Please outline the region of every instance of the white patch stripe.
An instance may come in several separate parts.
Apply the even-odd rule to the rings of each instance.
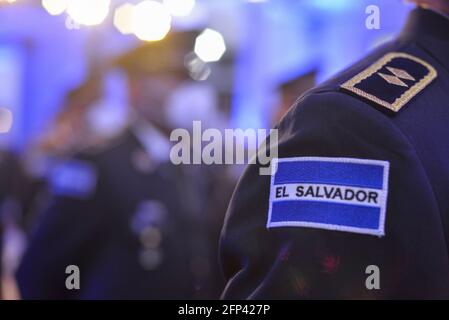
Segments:
[[[390,165],[388,161],[368,159],[333,157],[291,157],[289,158],[275,158],[271,160],[271,167],[272,171],[270,185],[270,191],[269,208],[267,224],[266,226],[268,229],[274,227],[303,227],[323,229],[372,235],[381,237],[385,235],[385,223],[388,192],[389,174]],[[319,223],[300,221],[285,221],[271,222],[272,218],[272,212],[273,202],[278,200],[272,200],[272,190],[274,185],[274,180],[277,170],[279,162],[292,162],[295,161],[315,161],[332,162],[353,163],[375,165],[379,165],[383,167],[383,182],[382,195],[380,199],[380,218],[379,227],[377,230],[330,224]]]
[[[380,207],[383,202],[383,200],[386,195],[384,190],[347,186],[324,184],[318,184],[297,183],[293,184],[285,184],[273,185],[270,191],[270,201],[276,201],[274,202],[295,200],[308,201],[312,201],[327,202],[375,207]],[[356,196],[354,196],[354,200],[344,199],[339,199],[339,197],[332,198],[335,194],[337,189],[340,189],[343,198],[348,190],[348,194],[352,191],[356,195],[358,194],[360,199],[363,194],[367,196],[363,201],[358,201]],[[313,188],[314,192],[324,197],[313,196],[304,194],[303,196],[297,195],[297,187],[302,186],[305,194],[309,188]],[[283,195],[284,189],[285,186],[285,192],[289,196],[276,197],[276,193],[280,190]],[[369,195],[376,194],[375,203],[373,198],[371,196],[371,202]],[[326,193],[331,195],[330,197],[326,197]]]
[[[373,235],[381,237],[385,235],[383,229],[373,230],[375,229],[369,229],[339,225],[322,223],[306,222],[288,221],[290,222],[274,222],[269,225],[268,228],[281,227],[302,227],[318,229],[322,229],[334,231],[338,231],[355,233],[362,234]]]

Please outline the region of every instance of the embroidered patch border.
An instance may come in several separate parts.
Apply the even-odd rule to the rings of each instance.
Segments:
[[[409,54],[398,52],[395,52],[387,54],[371,66],[345,83],[341,85],[341,88],[345,89],[365,98],[378,104],[395,112],[397,112],[414,97],[433,81],[438,75],[436,70],[428,63],[421,59]],[[405,92],[392,103],[383,100],[356,87],[355,86],[375,73],[388,63],[395,58],[405,58],[416,62],[422,65],[428,69],[429,73]]]
[[[272,172],[270,186],[269,208],[267,224],[266,225],[267,229],[279,227],[302,227],[340,231],[363,234],[373,235],[381,237],[385,235],[385,225],[388,190],[389,169],[390,165],[388,161],[353,158],[317,157],[294,157],[290,158],[272,159]],[[358,227],[332,223],[313,222],[296,220],[273,221],[273,203],[287,202],[283,200],[274,198],[274,186],[280,184],[275,184],[276,174],[278,170],[279,163],[284,162],[324,162],[329,163],[373,165],[378,166],[383,168],[381,189],[378,189],[381,194],[378,207],[380,209],[378,226],[376,229],[372,228]],[[324,204],[335,204],[344,203],[344,201],[328,201],[324,200],[314,201],[310,201],[303,197],[301,203]],[[361,208],[370,208],[370,206],[363,206],[362,204]],[[304,181],[300,183],[308,184],[309,182]],[[324,183],[318,182],[317,184],[325,185]],[[281,184],[287,184],[293,182],[286,182]],[[330,184],[338,185],[335,182]],[[355,204],[350,204],[350,206],[355,206]]]

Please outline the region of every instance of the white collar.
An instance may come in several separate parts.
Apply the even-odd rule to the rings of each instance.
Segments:
[[[150,156],[150,158],[158,162],[168,162],[170,158],[171,145],[167,137],[157,128],[147,121],[140,121],[132,126],[132,131],[144,148],[146,153]]]

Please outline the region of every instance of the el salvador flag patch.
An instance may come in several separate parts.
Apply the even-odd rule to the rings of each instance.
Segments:
[[[293,158],[272,159],[272,170],[267,228],[282,227],[306,227],[341,231],[380,236],[385,235],[384,228],[388,190],[389,162],[385,161],[365,159],[318,157],[297,157]]]

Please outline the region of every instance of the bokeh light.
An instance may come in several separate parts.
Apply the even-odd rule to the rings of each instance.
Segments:
[[[111,0],[69,0],[67,8],[67,12],[69,15],[77,24],[90,26],[95,25],[102,23],[107,16],[109,12],[110,4]]]
[[[208,28],[201,33],[197,38],[195,42],[195,52],[198,57],[202,60],[206,62],[215,62],[221,59],[226,50],[226,45],[223,36],[218,32],[214,30]]]
[[[157,41],[163,39],[167,35],[171,28],[172,18],[167,8],[162,3],[150,0],[146,0],[138,4],[134,8],[132,29],[135,35],[140,39],[146,41]]]
[[[171,15],[181,17],[189,15],[191,13],[195,6],[195,0],[164,0],[163,2],[164,4],[168,9]]]
[[[129,34],[133,33],[133,21],[134,5],[130,3],[125,3],[119,7],[115,10],[114,19],[114,24],[117,29],[123,34]]]
[[[68,4],[68,0],[42,0],[42,5],[47,12],[51,15],[59,15],[63,13],[67,8]]]

